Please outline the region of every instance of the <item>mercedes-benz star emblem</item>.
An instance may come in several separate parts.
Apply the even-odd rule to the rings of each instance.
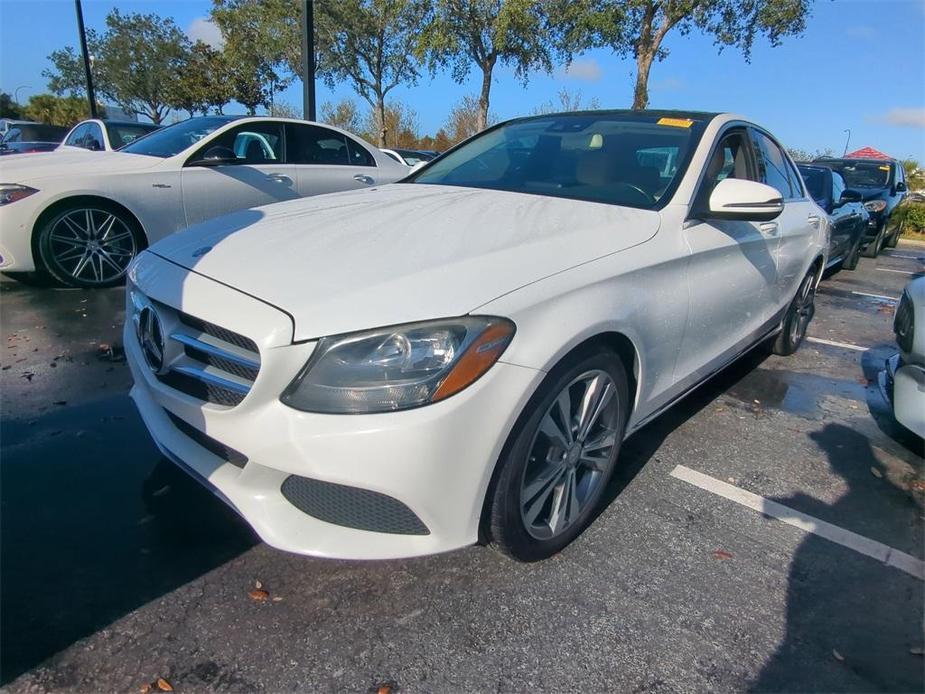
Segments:
[[[145,360],[153,372],[160,373],[164,365],[165,342],[159,317],[152,307],[147,306],[139,313],[138,328],[138,337]]]

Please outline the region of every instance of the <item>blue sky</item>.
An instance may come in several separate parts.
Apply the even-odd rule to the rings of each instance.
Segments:
[[[650,80],[650,107],[737,111],[769,128],[788,146],[811,150],[829,148],[838,153],[844,149],[847,128],[851,130],[850,150],[869,145],[898,157],[910,156],[925,161],[925,0],[817,0],[805,34],[773,49],[763,42],[756,44],[750,64],[732,49],[718,54],[709,37],[669,35],[666,43],[671,55],[653,68]],[[0,89],[12,93],[17,89],[20,100],[46,90],[41,71],[48,66],[46,56],[58,47],[78,44],[72,0],[0,0]],[[524,87],[507,68],[497,68],[492,89],[492,111],[501,119],[532,112],[540,104],[555,100],[560,88],[581,92],[584,101],[595,97],[603,107],[624,108],[631,104],[634,64],[605,51],[595,51],[578,57],[569,72],[559,69],[552,75],[535,74]],[[448,75],[423,76],[417,86],[395,89],[393,96],[411,105],[418,113],[422,131],[432,133],[443,124],[450,106],[463,96],[478,91],[475,73],[466,84],[455,84]],[[212,3],[208,0],[176,0],[140,1],[83,0],[86,26],[102,28],[106,14],[114,5],[125,11],[154,12],[171,17],[191,35],[207,37],[211,28],[204,20]],[[319,102],[353,95],[348,85],[342,85],[333,92],[318,84]],[[301,83],[297,83],[277,98],[301,106]]]

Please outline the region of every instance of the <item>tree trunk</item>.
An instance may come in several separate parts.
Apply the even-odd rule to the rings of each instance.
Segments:
[[[385,119],[385,111],[384,96],[378,94],[374,110],[374,119],[377,130],[377,147],[382,148],[388,147],[386,143],[387,131]]]
[[[488,122],[492,73],[495,62],[495,58],[491,58],[482,63],[483,79],[479,100],[478,130],[481,131],[488,127]]]
[[[654,58],[654,54],[640,53],[637,56],[637,72],[632,110],[643,110],[647,108],[649,102],[648,89],[648,82],[651,66]]]

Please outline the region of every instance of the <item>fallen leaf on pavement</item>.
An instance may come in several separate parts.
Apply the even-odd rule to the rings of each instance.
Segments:
[[[391,694],[393,688],[389,685],[380,685],[377,691],[377,694]]]
[[[258,602],[267,600],[270,594],[266,591],[261,589],[256,589],[249,592],[248,594],[251,599]]]
[[[283,601],[284,598],[279,596],[274,596],[272,599],[273,602],[279,602]]]
[[[883,473],[878,469],[874,467],[870,467],[870,471],[874,476],[878,478],[882,478],[883,477]]]
[[[838,661],[843,663],[845,659],[837,650],[833,649],[832,653],[834,658]]]
[[[712,556],[716,559],[721,560],[725,560],[733,558],[733,555],[729,552],[721,549],[717,549],[712,552]]]
[[[149,694],[152,688],[150,684],[151,683],[146,683],[141,686],[140,690],[141,694]]]
[[[263,588],[263,585],[261,581],[259,580],[255,580],[255,582],[254,587],[258,590]]]
[[[169,682],[163,678],[158,678],[156,683],[159,690],[166,692],[173,692],[173,687]]]

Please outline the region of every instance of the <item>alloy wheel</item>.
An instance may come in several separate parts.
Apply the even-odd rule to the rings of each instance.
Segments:
[[[809,325],[814,315],[815,276],[811,273],[804,279],[794,305],[794,318],[791,322],[790,329],[790,335],[791,343],[795,345],[799,344],[805,336]]]
[[[592,370],[579,375],[561,391],[546,411],[533,438],[521,483],[520,499],[521,515],[526,530],[534,539],[546,540],[557,537],[584,519],[596,504],[603,483],[608,477],[615,458],[619,417],[619,399],[613,378],[604,370]]]
[[[66,212],[55,221],[47,237],[50,259],[68,279],[84,285],[103,285],[111,283],[122,277],[138,250],[135,235],[127,223],[117,215],[105,209],[81,208]]]

